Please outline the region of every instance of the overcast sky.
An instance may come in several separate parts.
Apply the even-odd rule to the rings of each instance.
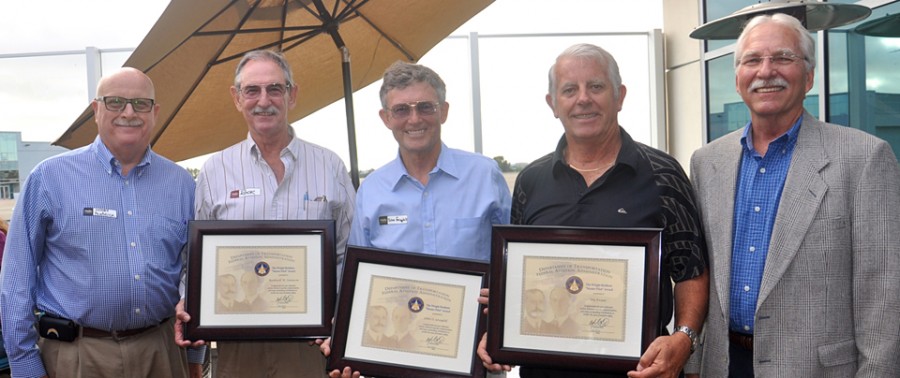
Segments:
[[[484,140],[484,154],[490,156],[505,155],[511,162],[528,162],[552,150],[563,130],[542,99],[546,91],[546,71],[558,53],[573,43],[588,42],[607,48],[617,57],[622,69],[623,81],[630,89],[619,121],[639,140],[647,140],[642,134],[647,122],[646,36],[591,36],[595,33],[644,32],[662,28],[662,0],[497,0],[451,35],[463,36],[475,31],[485,37],[480,41]],[[89,45],[104,50],[136,47],[168,4],[166,0],[119,1],[105,0],[47,1],[17,1],[6,4],[0,16],[0,58],[0,99],[0,111],[5,116],[0,131],[21,131],[24,141],[52,141],[62,134],[89,103],[83,54],[54,57],[22,58],[10,56],[37,52],[82,51]],[[448,100],[452,105],[450,118],[443,128],[444,141],[450,146],[472,151],[471,104],[469,69],[455,61],[468,61],[465,38],[441,43],[419,62],[436,70],[448,84]],[[396,144],[377,116],[377,83],[354,94],[360,169],[376,168],[396,156]],[[294,124],[301,137],[332,149],[348,161],[343,101],[338,102]],[[129,52],[104,54],[104,70],[116,69],[127,57]],[[548,37],[520,38],[500,38],[500,34],[554,34]],[[235,122],[243,122],[236,111]]]

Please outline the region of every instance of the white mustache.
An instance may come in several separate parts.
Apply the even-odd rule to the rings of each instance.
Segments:
[[[752,82],[749,88],[750,91],[752,91],[762,87],[781,86],[787,88],[789,87],[789,83],[784,79],[780,77],[774,78],[769,80],[757,79]]]
[[[278,108],[274,106],[270,106],[266,108],[260,107],[261,106],[257,106],[252,109],[252,114],[256,115],[260,113],[270,113],[274,115],[278,115],[280,113]]]
[[[128,119],[116,118],[113,122],[114,126],[133,127],[140,127],[144,125],[144,121],[140,118]]]

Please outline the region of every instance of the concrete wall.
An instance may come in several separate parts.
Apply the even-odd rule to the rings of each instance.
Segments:
[[[703,84],[701,66],[702,42],[688,36],[700,23],[700,2],[696,0],[663,0],[664,31],[666,44],[666,68],[668,147],[670,153],[680,161],[685,170],[689,170],[689,161],[692,153],[706,142],[703,126],[702,88]]]

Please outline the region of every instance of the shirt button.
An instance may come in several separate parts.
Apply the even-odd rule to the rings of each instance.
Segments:
[[[133,215],[132,211],[128,210],[130,211],[127,211],[127,215]]]
[[[140,314],[141,313],[141,309],[139,308],[135,308],[134,312],[137,314]]]
[[[744,286],[744,288],[743,288],[745,292],[749,292],[750,291],[750,287],[748,286]]]
[[[756,212],[760,212],[761,210],[762,209],[758,206],[756,206],[755,208],[754,206],[754,211]]]
[[[136,245],[136,243],[135,242],[131,242],[130,245],[131,247],[135,247]]]
[[[750,326],[748,325],[744,325],[743,328],[746,331],[750,331]]]
[[[751,252],[755,252],[755,250],[756,250],[754,246],[750,246],[752,247],[749,247],[749,251]]]
[[[423,192],[423,197],[427,197],[429,196],[429,192],[425,191],[427,192]]]
[[[426,228],[430,228],[432,224],[429,222],[427,223],[425,223],[424,226]]]
[[[124,183],[126,186],[129,185],[129,181],[127,180],[125,180]]]
[[[140,275],[136,275],[134,276],[135,280],[140,280]]]
[[[762,173],[766,173],[766,169],[767,168],[763,167],[759,169],[759,172]]]

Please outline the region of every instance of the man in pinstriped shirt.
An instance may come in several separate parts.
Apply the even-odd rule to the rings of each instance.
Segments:
[[[135,68],[125,68],[101,79],[97,89],[99,97],[91,103],[99,134],[92,144],[45,160],[29,175],[14,215],[2,271],[0,301],[4,336],[14,377],[86,377],[187,376],[187,358],[183,350],[172,343],[173,332],[171,320],[178,297],[178,284],[182,266],[181,251],[187,240],[187,222],[193,218],[194,182],[187,171],[148,148],[159,107],[151,80]],[[35,328],[35,310],[46,313],[40,323],[55,323],[39,334]]]
[[[355,202],[355,190],[343,162],[334,152],[297,138],[287,119],[288,111],[296,105],[298,89],[293,82],[290,68],[282,54],[266,50],[248,52],[239,64],[231,91],[235,106],[242,114],[249,128],[248,138],[210,157],[204,165],[198,177],[195,208],[197,220],[245,220],[334,219],[336,223],[338,266],[341,262],[345,249]],[[300,341],[235,341],[218,343],[218,358],[216,373],[217,377],[325,377],[325,360],[316,346]],[[190,317],[179,308],[179,320],[186,323]],[[175,339],[182,346],[199,344],[179,339],[180,333]]]

